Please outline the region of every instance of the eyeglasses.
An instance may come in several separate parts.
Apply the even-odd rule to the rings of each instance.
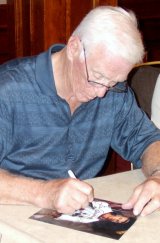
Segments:
[[[84,57],[85,61],[85,65],[87,80],[91,85],[101,88],[101,87],[105,87],[109,90],[108,91],[114,92],[121,93],[127,92],[127,83],[126,81],[122,82],[120,82],[114,86],[113,87],[109,87],[106,85],[102,83],[100,83],[96,81],[90,80],[89,77],[88,67],[87,64],[86,53],[84,45],[83,44]]]

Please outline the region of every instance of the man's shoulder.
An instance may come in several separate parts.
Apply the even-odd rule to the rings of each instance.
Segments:
[[[1,100],[7,100],[14,96],[16,97],[20,94],[22,90],[27,90],[31,85],[31,84],[35,78],[35,57],[23,57],[25,58],[20,58],[9,61],[1,65],[0,66],[0,94]]]
[[[32,57],[22,57],[10,60],[0,65],[0,73],[10,72],[8,71],[12,70],[17,69],[26,65],[33,65],[35,62],[35,56],[30,56]]]
[[[11,86],[15,81],[19,83],[25,81],[27,78],[28,77],[32,75],[33,77],[35,70],[35,57],[33,56],[31,57],[26,57],[14,59],[7,62],[1,65],[0,66],[0,75],[1,77],[0,82],[0,86],[1,88],[9,84]]]

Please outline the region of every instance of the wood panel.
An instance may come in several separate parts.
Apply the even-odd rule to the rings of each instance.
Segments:
[[[9,29],[8,33],[1,29],[0,40],[5,48],[1,48],[4,52],[8,42],[3,40],[8,36],[9,42],[10,57],[15,57],[29,55],[33,55],[45,50],[53,43],[59,42],[66,43],[71,33],[80,21],[90,9],[100,5],[118,5],[128,8],[133,9],[136,13],[139,20],[141,30],[143,34],[148,56],[148,60],[160,59],[160,11],[159,13],[160,5],[160,0],[145,0],[145,5],[143,0],[75,0],[53,0],[55,1],[47,0],[29,0],[25,1],[21,0],[8,0],[7,2],[9,7],[8,14],[10,20],[9,23]],[[0,21],[4,19],[0,13]],[[3,55],[9,55],[3,53]]]
[[[9,31],[10,49],[10,56],[12,57],[16,57],[23,56],[23,24],[22,19],[23,13],[22,4],[22,0],[8,0],[8,9],[10,22],[9,23]]]
[[[76,1],[72,0],[70,2],[70,16],[69,14],[70,22],[70,29],[67,34],[69,35],[66,36],[68,40],[68,38],[73,31],[79,23],[84,16],[94,7],[94,2],[91,0],[86,1],[84,0],[77,0],[75,4],[75,2]]]
[[[45,13],[44,9],[45,5],[45,1],[34,0],[30,0],[29,13],[29,15],[30,19],[28,19],[29,25],[29,29],[30,33],[27,34],[30,36],[30,55],[38,54],[40,52],[44,50],[45,40],[45,32],[46,24],[48,24],[49,23],[45,21]],[[51,2],[53,2],[52,0]]]
[[[67,1],[60,0],[58,1],[53,1],[45,0],[44,3],[44,26],[45,24],[44,31],[44,47],[45,49],[49,47],[51,44],[59,42],[60,43],[64,43],[66,39],[66,9]]]
[[[42,51],[47,49],[51,44],[56,43],[66,43],[70,35],[76,26],[89,10],[96,6],[104,4],[116,4],[116,0],[64,0],[29,0],[25,1],[21,0],[8,0],[9,12],[9,18],[12,19],[10,26],[10,40],[12,40],[11,47],[12,56],[16,57],[37,54]]]
[[[9,58],[9,46],[8,29],[8,9],[6,4],[0,4],[0,63],[2,63],[8,60]]]
[[[108,5],[117,6],[118,2],[118,0],[95,0],[94,2],[94,6]]]

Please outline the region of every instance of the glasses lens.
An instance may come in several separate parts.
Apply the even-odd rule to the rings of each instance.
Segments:
[[[110,87],[108,90],[112,92],[123,93],[123,92],[127,92],[127,83],[125,80],[124,82],[120,82],[115,85],[114,87]],[[89,77],[87,62],[86,57],[85,47],[83,46],[84,55],[85,61],[86,73],[87,77],[87,81],[92,85],[99,88],[103,87],[107,87],[108,89],[108,86],[104,84],[99,83],[95,81],[90,80]]]

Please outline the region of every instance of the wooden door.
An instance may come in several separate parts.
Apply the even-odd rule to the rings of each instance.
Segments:
[[[9,35],[8,22],[9,24],[8,15],[8,9],[6,4],[0,4],[0,63],[2,63],[6,61],[10,58],[10,52],[9,39]]]
[[[111,5],[116,5],[118,0],[29,0],[25,1],[21,0],[8,0],[9,14],[11,21],[10,27],[11,39],[12,42],[11,45],[14,57],[20,56],[33,55],[45,50],[54,43],[66,43],[68,38],[76,26],[85,15],[89,11],[93,8],[97,6],[106,4]]]

